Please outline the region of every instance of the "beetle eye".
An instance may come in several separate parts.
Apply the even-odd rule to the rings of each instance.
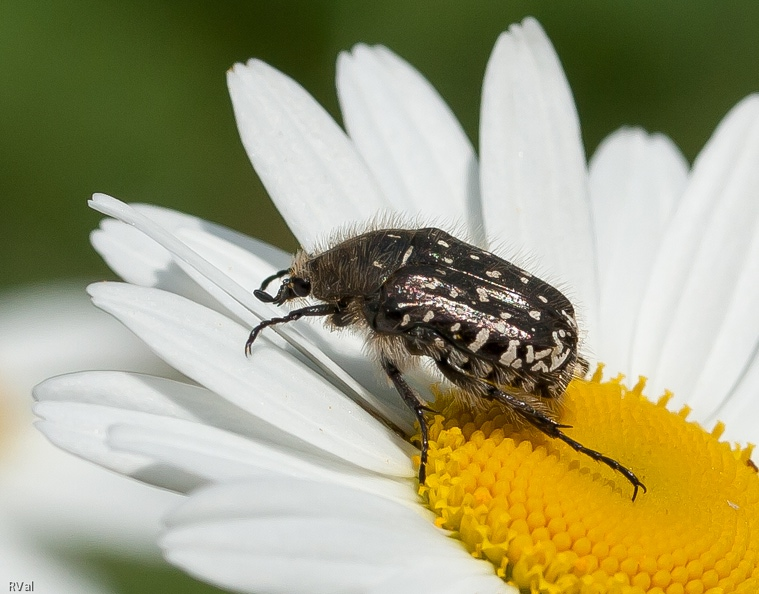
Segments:
[[[290,279],[290,283],[292,288],[292,292],[298,297],[304,297],[309,295],[311,290],[311,284],[308,280],[301,278],[294,277]]]

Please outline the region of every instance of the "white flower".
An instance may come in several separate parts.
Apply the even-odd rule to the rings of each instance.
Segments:
[[[0,573],[5,581],[33,583],[36,591],[83,593],[112,591],[99,574],[84,565],[66,558],[73,548],[96,548],[105,554],[154,563],[160,554],[155,544],[160,517],[177,504],[177,496],[132,483],[53,448],[34,428],[29,398],[34,385],[48,376],[78,369],[115,368],[136,369],[158,373],[167,371],[144,345],[113,319],[91,306],[79,286],[69,285],[43,285],[0,295]]]
[[[229,86],[243,143],[267,190],[302,246],[310,251],[338,228],[390,214],[418,221],[452,223],[509,260],[517,249],[536,261],[544,278],[569,288],[587,329],[586,350],[623,372],[645,372],[697,405],[698,417],[729,416],[737,439],[756,439],[757,429],[741,420],[759,380],[753,358],[757,345],[759,313],[753,306],[759,256],[755,239],[759,100],[748,98],[729,114],[690,172],[670,140],[627,129],[608,138],[586,170],[576,111],[558,59],[539,25],[529,18],[500,37],[487,68],[483,94],[480,160],[442,99],[416,71],[385,48],[360,46],[339,58],[337,84],[347,135],[297,83],[255,59],[230,71]],[[201,486],[169,519],[162,545],[169,560],[216,585],[247,592],[514,592],[483,563],[435,528],[417,499],[409,444],[370,415],[367,410],[411,434],[410,416],[361,351],[361,339],[300,321],[265,331],[246,360],[243,349],[250,327],[279,311],[251,297],[263,278],[290,264],[287,254],[215,225],[157,207],[127,205],[97,194],[92,207],[110,216],[93,235],[93,245],[129,284],[105,283],[89,287],[95,304],[117,317],[193,384],[119,373],[81,374],[50,380],[36,389],[43,431],[55,444],[117,471],[185,494]]]

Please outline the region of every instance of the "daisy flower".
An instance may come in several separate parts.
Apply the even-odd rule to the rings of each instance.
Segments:
[[[155,543],[161,516],[177,504],[179,496],[138,485],[75,458],[51,446],[33,427],[29,399],[33,386],[49,376],[79,369],[136,369],[154,373],[165,373],[169,371],[149,350],[117,321],[93,307],[79,286],[69,283],[19,289],[0,295],[0,572],[5,584],[10,582],[32,584],[37,591],[68,593],[108,592],[112,590],[103,579],[101,566],[94,568],[86,563],[87,553],[95,549],[101,554],[142,563],[160,564],[160,552]]]
[[[296,83],[257,59],[234,67],[227,77],[243,145],[273,200],[306,252],[316,249],[336,230],[390,215],[404,220],[456,224],[473,241],[510,260],[518,248],[549,281],[566,288],[579,310],[586,333],[583,352],[613,372],[605,382],[600,364],[590,379],[575,379],[568,388],[561,420],[572,437],[630,466],[649,488],[632,502],[629,482],[613,471],[537,433],[509,425],[500,408],[471,412],[456,407],[448,386],[431,386],[438,395],[426,483],[417,485],[411,416],[362,351],[362,338],[303,321],[270,328],[256,340],[249,359],[242,350],[251,327],[283,311],[252,297],[261,280],[290,265],[290,256],[265,244],[184,214],[96,195],[90,205],[109,216],[92,236],[94,246],[126,283],[101,283],[88,288],[95,304],[119,319],[190,382],[118,373],[76,374],[48,380],[36,389],[41,430],[60,447],[142,481],[190,495],[168,519],[161,543],[167,559],[203,579],[242,592],[599,592],[652,593],[755,592],[759,583],[759,483],[749,447],[731,446],[720,435],[745,443],[756,438],[752,396],[758,385],[756,296],[759,243],[756,235],[759,140],[759,99],[750,96],[729,113],[691,169],[668,138],[623,129],[606,140],[586,167],[575,106],[557,56],[537,21],[528,19],[501,35],[489,60],[483,88],[479,158],[441,97],[416,71],[385,48],[358,46],[338,59],[337,86],[347,133]]]

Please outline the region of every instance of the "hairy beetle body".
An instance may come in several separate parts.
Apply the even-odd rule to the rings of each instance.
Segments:
[[[424,481],[427,443],[426,403],[406,382],[401,373],[418,357],[429,357],[444,376],[455,385],[473,407],[485,399],[499,401],[518,418],[622,473],[634,486],[633,500],[642,484],[633,473],[614,460],[583,446],[565,435],[556,419],[561,396],[578,369],[583,375],[588,365],[578,355],[578,333],[573,306],[558,289],[493,254],[461,241],[439,229],[381,229],[351,237],[318,254],[297,253],[291,267],[265,280],[256,297],[279,305],[297,297],[311,296],[322,303],[291,311],[287,316],[266,320],[253,329],[246,346],[248,350],[260,331],[270,325],[292,321],[304,316],[325,316],[330,326],[363,328],[388,377],[417,417],[422,431],[420,481]],[[267,284],[276,278],[284,279],[275,297],[263,292]]]

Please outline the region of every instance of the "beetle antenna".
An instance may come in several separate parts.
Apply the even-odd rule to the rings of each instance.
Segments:
[[[264,292],[269,284],[275,280],[281,278],[289,273],[291,271],[288,269],[283,269],[268,277],[263,280],[261,286],[257,292]]]
[[[264,279],[261,285],[261,287],[253,292],[256,298],[265,303],[277,303],[278,305],[282,303],[283,291],[283,287],[280,288],[276,296],[273,296],[265,292],[265,290],[269,284],[275,280],[283,277],[289,273],[290,269],[284,269]]]

